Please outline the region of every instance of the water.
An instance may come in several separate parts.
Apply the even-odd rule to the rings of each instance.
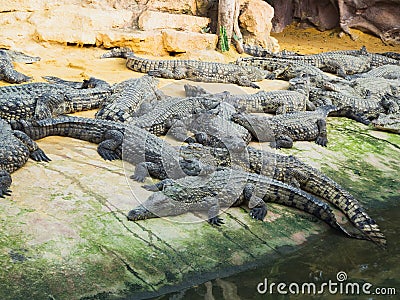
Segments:
[[[280,295],[275,287],[272,295],[257,293],[257,285],[267,279],[267,283],[287,283],[285,284],[297,283],[300,289],[302,283],[315,283],[317,291],[323,282],[341,283],[336,277],[347,275],[347,280],[342,281],[343,293],[338,289],[336,294],[329,293],[328,287],[325,287],[323,295],[313,295],[312,299],[400,299],[400,244],[397,230],[400,226],[400,209],[398,205],[399,197],[393,197],[390,202],[385,203],[385,207],[376,207],[372,210],[377,222],[389,241],[387,250],[381,249],[370,242],[345,238],[339,234],[334,234],[332,230],[311,240],[302,248],[289,254],[285,254],[271,264],[262,265],[258,267],[226,278],[216,279],[180,292],[165,295],[157,299],[167,300],[190,299],[227,299],[231,300],[246,299],[309,299],[310,295]],[[360,289],[364,286],[367,291],[374,292],[377,287],[386,288],[386,293],[393,293],[392,287],[396,289],[397,296],[382,296],[361,294],[357,296],[351,293],[352,289],[348,286],[349,294],[345,294],[346,283],[358,283]],[[292,284],[294,290],[297,284]],[[385,289],[379,290],[385,293]],[[369,283],[373,286],[364,285]]]

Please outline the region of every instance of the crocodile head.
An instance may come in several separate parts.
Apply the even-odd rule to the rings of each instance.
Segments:
[[[169,197],[162,192],[155,192],[147,198],[145,202],[141,205],[134,209],[129,212],[127,217],[129,221],[145,220],[143,219],[171,216],[182,214],[189,210],[185,204],[186,203],[174,200]]]

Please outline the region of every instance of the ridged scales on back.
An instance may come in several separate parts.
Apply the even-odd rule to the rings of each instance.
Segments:
[[[265,202],[271,202],[297,208],[313,215],[324,221],[334,228],[342,231],[347,235],[351,236],[337,221],[331,209],[327,204],[296,188],[264,176],[235,169],[225,168],[218,168],[215,172],[203,177],[185,177],[176,181],[167,179],[152,186],[146,186],[147,189],[155,191],[143,204],[128,213],[128,219],[134,221],[149,218],[177,215],[192,211],[207,211],[208,222],[214,225],[223,225],[222,219],[218,217],[221,208],[227,208],[231,206],[239,206],[246,201],[251,209],[250,215],[256,219],[263,220],[267,212]]]
[[[303,90],[296,91],[290,90],[262,91],[252,94],[245,94],[239,95],[231,94],[228,92],[224,92],[216,94],[211,94],[201,87],[185,84],[184,89],[185,87],[186,96],[196,96],[205,95],[218,98],[232,105],[239,110],[248,113],[271,113],[282,114],[297,111],[303,111],[307,109],[312,110],[316,108],[309,102],[307,93]]]
[[[98,144],[98,152],[103,159],[107,160],[122,159],[136,166],[132,179],[139,181],[144,181],[145,177],[149,175],[158,179],[171,178],[179,178],[186,175],[198,175],[201,171],[197,161],[191,161],[192,165],[186,164],[185,174],[180,167],[180,162],[179,153],[173,147],[163,140],[145,130],[131,124],[127,124],[106,120],[67,116],[62,116],[55,118],[31,121],[21,120],[12,122],[13,128],[24,131],[30,137],[35,140],[50,136],[64,136],[78,139]]]
[[[157,87],[159,80],[150,76],[146,75],[139,78],[135,78],[126,80],[113,86],[112,90],[113,90],[112,94],[98,111],[95,117],[99,119],[103,119],[124,122],[130,122],[136,117],[150,111],[152,104],[157,105],[157,101],[165,97],[161,91],[157,89]]]
[[[357,200],[346,190],[333,180],[318,170],[304,163],[292,155],[288,156],[256,149],[252,147],[247,147],[246,150],[240,153],[235,153],[223,148],[207,147],[197,144],[192,144],[185,147],[181,147],[180,150],[185,156],[191,156],[213,166],[231,167],[238,166],[245,171],[262,175],[285,183],[315,195],[333,204],[342,211],[355,226],[359,230],[364,234],[364,239],[368,239],[378,244],[382,245],[386,245],[386,240],[375,221],[368,215]]]
[[[116,48],[102,55],[102,58],[119,57],[127,58],[126,64],[127,68],[137,72],[147,73],[153,76],[172,79],[186,79],[195,81],[225,83],[232,83],[244,86],[259,88],[259,86],[252,82],[264,80],[266,75],[264,71],[252,66],[241,66],[234,64],[227,64],[223,63],[194,60],[154,60],[137,57],[130,49],[124,48]]]
[[[261,142],[271,142],[271,146],[275,148],[291,148],[293,145],[293,141],[313,141],[322,146],[326,146],[328,141],[326,130],[326,118],[329,113],[338,109],[332,105],[320,107],[314,111],[297,112],[274,116],[272,117],[266,117],[257,115],[243,114],[237,114],[232,117],[233,121],[243,126],[252,133],[253,138]]]
[[[9,189],[12,182],[10,173],[14,172],[25,164],[29,158],[29,157],[36,161],[48,161],[50,160],[32,139],[28,137],[25,133],[17,130],[13,130],[8,123],[1,119],[0,120],[0,197],[9,196],[11,191]]]
[[[144,129],[156,135],[165,135],[177,120],[188,118],[192,116],[193,114],[206,111],[214,108],[219,105],[220,101],[211,97],[202,96],[200,97],[188,97],[184,98],[178,97],[170,97],[158,102],[156,106],[149,112],[132,120],[132,123],[139,127]]]
[[[346,77],[348,75],[365,72],[371,69],[371,58],[364,56],[356,56],[331,53],[323,53],[304,56],[289,56],[285,58],[275,57],[270,58],[270,57],[265,58],[261,57],[251,57],[241,58],[236,61],[236,64],[243,66],[252,66],[267,70],[271,70],[270,68],[271,63],[276,65],[280,62],[281,66],[285,65],[296,64],[310,65],[318,68],[322,70],[336,74],[342,77]],[[276,66],[275,70],[279,68]]]
[[[109,84],[99,79],[92,78],[87,81],[93,83],[95,87],[91,88],[74,88],[64,84],[57,84],[40,82],[30,83],[20,85],[0,87],[0,117],[8,121],[22,119],[41,119],[68,113],[98,108],[107,98],[111,94],[111,90]]]

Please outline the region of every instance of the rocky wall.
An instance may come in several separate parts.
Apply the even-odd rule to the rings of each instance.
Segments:
[[[186,0],[182,1],[162,0],[137,1],[119,0],[109,0],[105,1],[91,0],[78,1],[52,0],[39,0],[31,1],[27,0],[9,1],[0,0],[0,47],[24,50],[21,46],[25,41],[33,39],[38,42],[85,45],[94,45],[106,47],[125,46],[130,46],[135,52],[153,55],[164,55],[203,50],[215,49],[217,42],[217,37],[212,23],[215,22],[215,15],[208,10],[212,7],[216,8],[216,1],[206,0]],[[260,0],[247,0],[242,3],[242,12],[240,21],[246,42],[263,46],[275,51],[279,49],[277,41],[269,36],[271,29],[271,21],[274,9],[265,2]]]

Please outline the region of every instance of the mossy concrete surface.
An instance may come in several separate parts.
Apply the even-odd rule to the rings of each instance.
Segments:
[[[208,225],[199,215],[191,214],[165,219],[154,219],[137,222],[127,222],[126,213],[150,194],[138,185],[131,183],[122,161],[109,162],[103,161],[96,152],[96,145],[68,138],[50,137],[37,142],[53,161],[47,163],[31,162],[13,174],[12,196],[4,199],[0,203],[1,216],[0,253],[0,299],[111,299],[129,296],[136,298],[147,297],[235,272],[284,254],[287,249],[295,249],[309,237],[326,231],[330,234],[340,234],[314,218],[308,218],[300,211],[271,204],[265,222],[252,221],[246,208],[232,208],[221,214],[226,224],[218,228]],[[385,204],[386,199],[399,195],[400,153],[400,139],[397,135],[375,131],[364,125],[343,119],[329,118],[328,123],[329,144],[326,149],[309,142],[296,142],[294,148],[282,152],[294,154],[322,170],[352,192],[368,210],[369,214],[374,218],[374,207]],[[354,240],[367,246],[374,247],[369,242]]]

